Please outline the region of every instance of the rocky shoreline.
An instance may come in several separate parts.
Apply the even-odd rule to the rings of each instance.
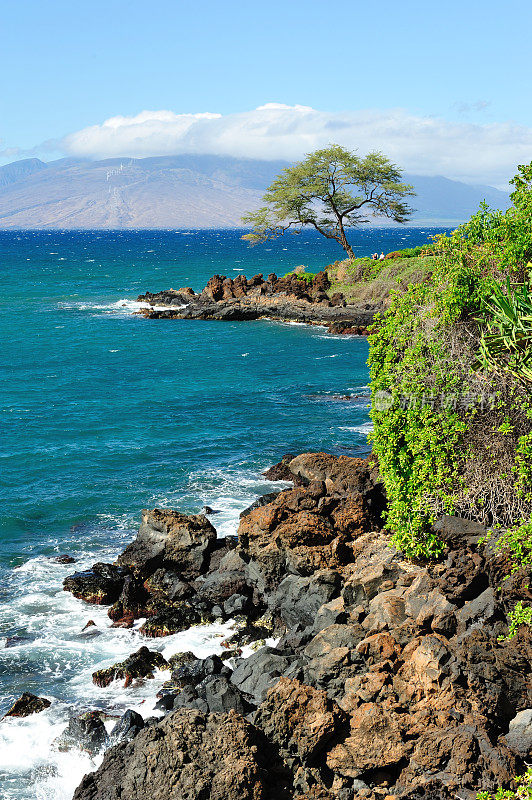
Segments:
[[[137,537],[113,564],[101,564],[66,578],[64,588],[90,604],[108,605],[113,626],[130,627],[140,618],[146,642],[202,622],[233,620],[233,633],[224,643],[224,655],[198,659],[191,653],[177,653],[167,661],[147,645],[119,664],[93,674],[96,685],[149,680],[155,668],[169,671],[157,702],[164,717],[147,719],[128,711],[108,738],[98,712],[70,722],[64,746],[73,740],[90,749],[110,745],[99,769],[83,778],[74,800],[160,799],[215,800],[385,800],[472,800],[480,788],[492,790],[511,781],[532,754],[531,631],[525,626],[510,640],[505,613],[529,591],[526,576],[516,573],[503,583],[508,568],[476,522],[444,516],[434,526],[447,547],[439,562],[417,565],[392,548],[381,524],[386,498],[375,461],[310,453],[285,458],[265,474],[269,479],[291,481],[292,487],[263,496],[242,514],[237,537],[218,538],[206,515],[185,515],[170,509],[145,510]],[[241,650],[252,644],[252,654],[243,659]]]
[[[325,271],[313,276],[299,276],[293,273],[280,279],[273,272],[265,280],[261,273],[248,280],[243,274],[233,279],[218,275],[213,276],[199,295],[189,287],[175,290],[171,289],[154,293],[148,292],[138,297],[138,301],[149,305],[137,313],[151,319],[185,319],[239,321],[264,319],[322,325],[327,326],[332,333],[339,334],[366,335],[376,313],[382,310],[382,304],[348,304],[342,293],[326,294],[331,285]]]

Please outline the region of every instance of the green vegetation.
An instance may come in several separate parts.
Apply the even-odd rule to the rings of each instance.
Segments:
[[[388,253],[386,257],[387,259],[394,258],[415,258],[437,252],[434,244],[428,244],[423,246],[417,246],[413,248],[406,248]]]
[[[512,610],[510,610],[508,614],[509,626],[508,634],[506,638],[511,640],[517,633],[519,628],[523,625],[532,625],[532,606],[524,606],[522,601],[518,601]]]
[[[304,227],[311,226],[325,237],[335,241],[345,250],[349,257],[354,258],[354,253],[347,239],[346,230],[367,221],[368,214],[392,219],[404,224],[412,213],[404,198],[413,195],[412,187],[401,182],[401,171],[380,152],[372,152],[362,159],[339,145],[334,144],[308,155],[304,160],[286,169],[274,180],[263,197],[264,206],[242,218],[243,223],[253,228],[252,232],[241,237],[252,245],[277,238],[289,230],[296,233]]]
[[[528,280],[520,284],[511,284],[508,277],[505,288],[496,285],[490,298],[483,303],[482,310],[484,316],[479,320],[481,324],[485,322],[481,335],[477,366],[488,372],[509,372],[519,380],[532,381],[532,301],[530,293],[530,284]],[[532,268],[532,264],[528,263],[527,268]]]
[[[510,527],[503,531],[496,541],[496,549],[507,554],[512,565],[511,574],[526,566],[532,566],[532,522],[527,522],[520,525]]]
[[[312,283],[317,274],[313,273],[309,273],[300,271],[301,272],[295,271],[291,271],[282,276],[284,278],[289,278],[294,277],[298,279],[307,283]]]
[[[516,790],[510,790],[498,789],[495,794],[485,791],[481,791],[477,793],[477,800],[532,800],[532,767],[528,767],[525,773],[521,776],[515,778]]]
[[[400,251],[400,256],[375,261],[370,258],[358,258],[337,262],[326,269],[331,283],[329,295],[339,292],[343,293],[347,302],[388,302],[391,294],[395,290],[405,291],[411,283],[420,283],[427,280],[431,275],[437,264],[437,258],[431,255],[420,257],[403,256],[404,251]]]
[[[430,525],[440,513],[456,514],[507,529],[498,543],[516,569],[531,565],[532,496],[532,396],[530,392],[532,327],[529,273],[532,256],[532,165],[520,168],[513,182],[512,207],[506,212],[492,211],[484,204],[473,218],[448,236],[435,237],[435,255],[426,259],[412,257],[412,263],[425,261],[423,279],[393,292],[389,309],[378,320],[369,341],[372,396],[373,445],[387,489],[389,504],[387,522],[396,545],[410,557],[436,557],[442,548]],[[510,614],[511,633],[521,624],[532,621],[532,610],[521,602]],[[390,262],[405,269],[406,260],[403,254]]]

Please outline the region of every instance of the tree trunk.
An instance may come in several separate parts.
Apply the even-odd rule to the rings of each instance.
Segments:
[[[345,243],[343,246],[347,254],[348,254],[349,258],[353,259],[355,258],[355,254],[352,248],[347,241],[347,239],[345,239]]]
[[[338,215],[338,224],[340,235],[339,240],[341,245],[346,252],[349,258],[355,259],[355,255],[353,250],[347,239],[341,217]]]

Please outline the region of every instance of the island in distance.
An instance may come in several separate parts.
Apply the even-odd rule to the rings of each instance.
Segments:
[[[22,160],[0,167],[0,229],[59,229],[240,228],[242,215],[259,206],[265,189],[287,163],[206,155],[181,155],[135,159],[109,159],[100,161],[66,158],[46,163],[36,158]],[[441,177],[430,177],[405,174],[404,179],[413,185],[416,193],[412,203],[415,210],[410,226],[453,226],[465,221],[476,211],[482,199],[495,208],[506,209],[509,204],[509,194],[489,186],[475,186]],[[379,218],[375,224],[381,226],[386,222]]]

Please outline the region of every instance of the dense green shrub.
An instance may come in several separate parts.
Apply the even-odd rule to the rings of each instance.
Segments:
[[[387,522],[396,544],[409,556],[433,557],[442,550],[429,525],[440,513],[457,513],[490,524],[510,525],[529,519],[532,511],[532,398],[520,379],[520,364],[512,361],[513,370],[488,370],[479,358],[482,340],[495,326],[493,298],[508,279],[523,280],[532,251],[532,167],[519,167],[512,196],[514,205],[507,212],[493,211],[483,204],[476,215],[450,235],[436,237],[435,247],[439,255],[438,265],[426,281],[395,294],[389,310],[378,320],[370,339],[370,361],[372,396],[373,444],[388,493],[389,505]]]
[[[483,303],[482,309],[480,346],[477,365],[487,372],[509,372],[519,380],[532,383],[532,298],[528,279],[521,284],[511,284],[508,277],[505,286],[495,286],[491,297]],[[527,268],[532,266],[527,263]]]
[[[431,283],[427,285],[413,285],[403,294],[396,294],[389,311],[380,319],[370,340],[370,364],[373,401],[371,415],[374,423],[373,444],[386,485],[389,501],[388,524],[393,532],[396,544],[409,556],[436,556],[442,547],[428,528],[437,512],[454,513],[453,493],[458,479],[458,456],[461,437],[465,430],[465,424],[459,411],[461,375],[455,368],[447,347],[446,324],[441,318]]]

